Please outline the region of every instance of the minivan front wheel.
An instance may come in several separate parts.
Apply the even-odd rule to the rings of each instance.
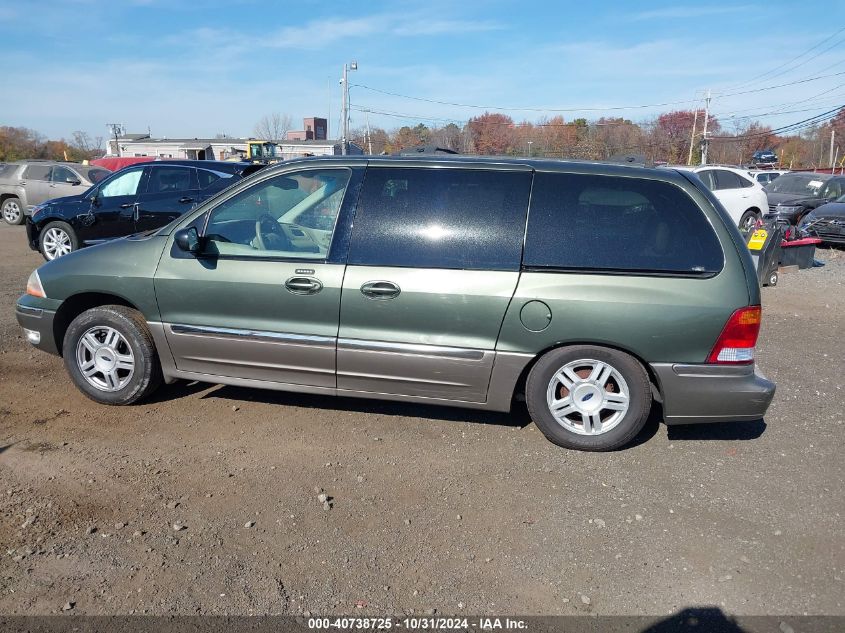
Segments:
[[[647,374],[641,364],[634,358],[617,350],[595,346],[572,346],[552,350],[539,359],[529,374],[526,386],[526,401],[531,417],[547,438],[554,443],[569,448],[594,451],[614,450],[630,442],[642,428],[647,418],[651,403],[651,390]]]
[[[154,343],[141,314],[127,307],[116,305],[108,305],[87,310],[75,318],[68,328],[63,343],[63,356],[66,367],[76,386],[88,397],[103,404],[122,405],[130,404],[154,391],[162,380],[161,369]]]

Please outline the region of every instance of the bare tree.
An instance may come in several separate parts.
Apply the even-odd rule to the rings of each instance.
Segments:
[[[255,126],[254,131],[256,138],[267,141],[278,142],[283,141],[287,132],[291,127],[292,123],[290,115],[276,112],[262,117]]]

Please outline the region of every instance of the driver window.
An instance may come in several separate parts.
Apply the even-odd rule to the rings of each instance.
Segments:
[[[330,247],[335,224],[351,173],[350,169],[336,168],[332,169],[317,169],[281,175],[260,182],[240,192],[212,210],[205,232],[207,251],[212,254],[241,256],[325,259]]]
[[[52,168],[51,177],[51,181],[64,184],[72,181],[79,180],[79,179],[73,172],[66,168],[61,166],[56,166]]]
[[[100,188],[99,197],[104,198],[123,196],[131,196],[136,194],[143,170],[137,169],[125,173],[111,180]]]

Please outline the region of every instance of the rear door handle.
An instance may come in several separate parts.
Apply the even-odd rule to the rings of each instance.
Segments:
[[[179,199],[178,202],[184,204],[193,202],[193,198],[191,197],[186,196]]]
[[[361,293],[368,298],[373,299],[378,299],[382,300],[395,298],[401,293],[401,289],[396,283],[388,281],[369,281],[362,285],[360,289]]]
[[[310,295],[315,294],[321,291],[323,287],[322,283],[316,279],[308,277],[290,277],[285,283],[285,288],[290,292],[294,294],[305,295]]]
[[[135,206],[135,203],[124,203],[126,204],[121,204],[120,207],[122,209],[127,209]]]

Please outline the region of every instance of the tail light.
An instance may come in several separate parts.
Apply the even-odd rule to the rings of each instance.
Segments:
[[[761,306],[749,306],[735,311],[728,320],[716,343],[707,359],[707,363],[726,364],[746,364],[754,362],[754,352],[759,332],[761,320]]]

